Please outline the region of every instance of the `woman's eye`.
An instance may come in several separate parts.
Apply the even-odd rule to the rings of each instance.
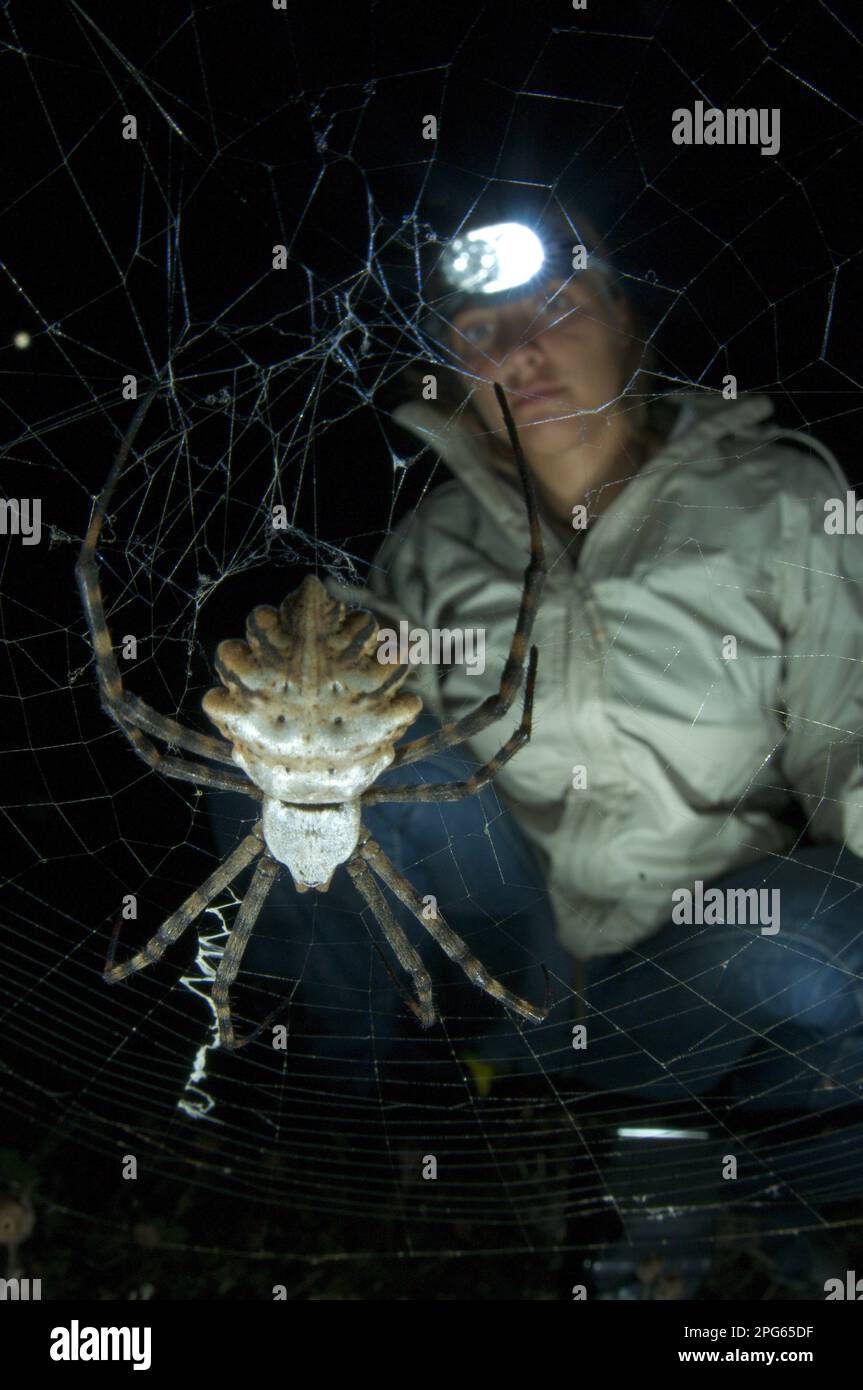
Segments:
[[[560,290],[542,304],[539,312],[549,319],[558,319],[566,317],[576,306],[573,295],[569,294],[564,290]]]
[[[462,336],[470,343],[475,346],[481,345],[487,341],[492,328],[488,321],[476,321],[465,326],[461,329]]]

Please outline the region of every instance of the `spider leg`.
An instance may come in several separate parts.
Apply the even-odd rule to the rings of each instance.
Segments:
[[[244,1046],[260,1033],[270,1019],[266,1019],[250,1035],[242,1039],[236,1037],[231,1013],[229,993],[238,973],[249,938],[269,892],[280,871],[280,865],[265,852],[259,861],[230,934],[216,974],[212,989],[212,999],[218,1021],[221,1046],[232,1051]]]
[[[95,561],[86,559],[79,562],[76,572],[94,646],[102,707],[123,732],[138,755],[151,767],[168,776],[189,782],[200,783],[222,790],[240,790],[260,800],[263,794],[239,771],[226,772],[164,754],[136,727],[138,723],[167,742],[224,763],[232,761],[224,743],[183,727],[176,721],[161,715],[136,697],[126,695],[105,618]]]
[[[396,870],[377,843],[370,837],[360,844],[358,852],[387,886],[413,913],[416,918],[448,956],[461,968],[473,984],[523,1017],[537,1023],[541,1022],[548,1016],[548,1006],[540,1008],[510,991],[491,975],[477,958],[471,954],[462,938],[448,926],[439,914],[430,919],[425,915],[423,900],[408,881]]]
[[[102,706],[129,740],[136,753],[150,766],[169,776],[192,782],[199,781],[222,790],[241,790],[260,798],[243,774],[222,772],[162,754],[136,725],[173,745],[224,764],[233,765],[230,749],[224,741],[185,728],[176,721],[161,715],[137,697],[126,693],[107,624],[96,558],[96,550],[108,505],[146,412],[155,395],[155,389],[141,403],[118,453],[107,482],[95,505],[87,533],[82,543],[76,567],[76,576],[94,651]]]
[[[171,745],[194,753],[200,756],[234,767],[230,746],[225,740],[203,734],[182,725],[177,721],[157,711],[134,694],[123,689],[121,714],[146,732],[163,739]]]
[[[153,769],[166,776],[199,786],[203,785],[224,791],[239,791],[258,801],[263,801],[264,793],[241,772],[231,773],[161,753],[134,725],[128,724],[103,702],[103,706],[125,734],[138,756]]]
[[[390,963],[382,946],[376,941],[372,942],[395,988],[416,1018],[425,1026],[423,1013],[419,1004],[411,996],[408,990],[398,976]]]
[[[507,713],[521,683],[525,658],[546,573],[542,535],[533,482],[503,390],[496,382],[494,388],[513,450],[525,497],[530,530],[530,559],[525,571],[521,601],[510,650],[502,672],[499,688],[475,709],[459,719],[451,721],[435,732],[402,745],[396,752],[392,767],[405,766],[465,741]]]
[[[435,1012],[433,1000],[431,979],[414,947],[409,943],[367,866],[363,861],[365,854],[365,847],[361,845],[345,866],[353,882],[367,903],[384,932],[387,942],[404,970],[411,976],[416,990],[418,1002],[418,1016],[423,1027],[427,1028],[435,1022]]]
[[[158,961],[169,945],[178,940],[186,929],[208,905],[264,848],[260,835],[253,832],[246,836],[240,844],[201,886],[192,893],[175,913],[170,916],[142,948],[123,963],[115,966],[114,957],[119,931],[119,924],[113,934],[103,975],[105,982],[113,984]]]
[[[518,727],[494,757],[482,766],[467,780],[456,782],[395,787],[371,787],[361,797],[363,806],[384,802],[442,802],[459,800],[480,791],[530,738],[534,691],[538,657],[537,648],[531,650],[526,682],[522,718]]]

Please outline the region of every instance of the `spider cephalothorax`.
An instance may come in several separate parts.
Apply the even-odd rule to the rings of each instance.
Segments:
[[[367,610],[350,609],[332,598],[316,577],[308,575],[296,592],[287,596],[279,608],[254,608],[247,621],[247,641],[224,640],[216,651],[216,668],[224,688],[211,689],[203,698],[203,710],[233,747],[233,760],[264,793],[262,831],[271,856],[289,868],[297,888],[328,888],[334,870],[355,851],[361,827],[359,798],[393,762],[396,742],[421,713],[420,697],[401,690],[410,668],[380,663],[377,621]]]
[[[538,650],[527,648],[545,573],[539,520],[531,480],[501,387],[495,387],[524,489],[531,547],[515,629],[498,689],[471,712],[424,737],[397,743],[422,709],[420,697],[400,690],[409,670],[377,661],[377,625],[372,613],[338,604],[312,576],[278,608],[257,607],[247,621],[247,639],[222,642],[215,663],[222,685],[207,692],[202,706],[223,737],[208,736],[160,713],[125,689],[107,624],[95,553],[110,500],[155,390],[138,409],[97,503],[79,554],[77,576],[95,654],[102,705],[146,764],[167,776],[218,790],[241,791],[262,804],[262,817],[228,857],[135,954],[120,964],[114,963],[115,932],[103,977],[112,984],[158,961],[172,942],[251,864],[256,864],[216,973],[212,994],[223,1046],[238,1047],[228,996],[257,918],[282,865],[289,868],[297,888],[326,890],[337,867],[342,864],[380,925],[391,951],[413,981],[417,1000],[407,1000],[424,1027],[436,1020],[431,979],[377,884],[379,877],[475,985],[525,1018],[540,1022],[548,1011],[513,993],[491,975],[436,910],[432,915],[408,880],[392,865],[361,823],[362,807],[382,802],[438,802],[455,800],[477,793],[529,739]],[[377,781],[389,767],[400,768],[465,742],[506,714],[524,681],[522,720],[497,754],[463,782],[382,786]],[[154,737],[193,757],[158,750]]]

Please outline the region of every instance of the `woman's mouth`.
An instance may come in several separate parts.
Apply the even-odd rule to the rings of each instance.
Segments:
[[[511,407],[514,414],[526,408],[551,401],[559,401],[565,393],[563,388],[556,386],[536,386],[522,392],[517,396]]]

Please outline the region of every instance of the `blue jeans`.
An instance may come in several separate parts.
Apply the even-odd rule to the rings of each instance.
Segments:
[[[863,1101],[863,860],[836,846],[805,848],[786,858],[768,858],[715,882],[717,887],[780,889],[781,929],[773,936],[754,926],[681,926],[670,922],[631,949],[589,962],[581,971],[556,938],[548,897],[537,858],[490,785],[479,795],[450,803],[380,804],[365,811],[364,821],[389,858],[422,896],[433,896],[443,917],[505,986],[541,1005],[550,979],[552,1010],[542,1025],[517,1020],[463,977],[403,905],[384,889],[391,908],[431,972],[441,1022],[425,1034],[408,1011],[374,941],[406,989],[410,987],[348,875],[338,869],[328,892],[298,894],[286,870],[271,893],[248,947],[244,965],[268,980],[270,993],[291,999],[307,1047],[368,1071],[384,1059],[431,1062],[476,1057],[505,1073],[557,1072],[595,1088],[691,1102],[722,1084],[750,1108],[821,1110]],[[465,779],[475,767],[457,748],[387,775],[393,785]],[[215,792],[209,799],[221,853],[231,850],[254,808],[241,796]],[[417,738],[437,726],[424,714],[405,737]],[[573,1028],[585,1023],[587,1047],[573,1049]]]
[[[589,1081],[593,1065],[601,1086],[680,1098],[705,1094],[730,1077],[729,1093],[745,1099],[751,1108],[827,1109],[863,1102],[863,860],[838,846],[811,846],[788,856],[766,858],[714,881],[715,889],[778,889],[781,912],[778,932],[765,934],[758,925],[665,925],[652,937],[620,955],[590,962],[587,984],[589,1046],[583,1073]],[[746,1067],[733,1074],[745,1056]]]

